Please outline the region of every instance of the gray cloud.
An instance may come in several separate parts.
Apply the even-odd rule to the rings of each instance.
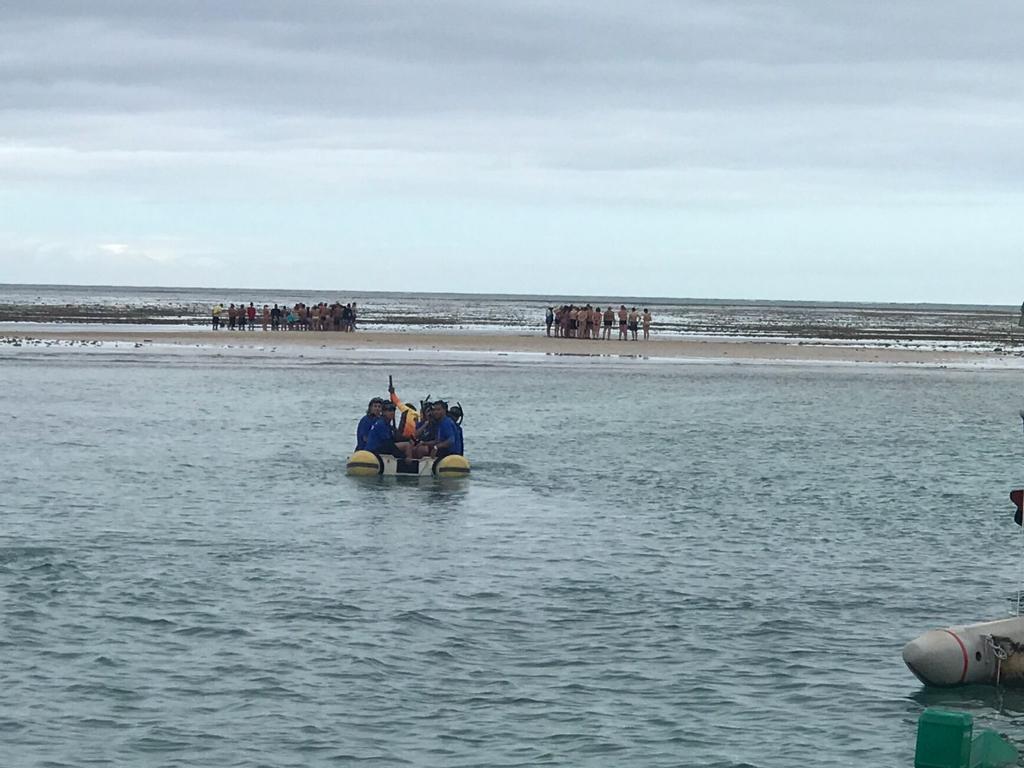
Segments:
[[[4,52],[0,74],[2,104],[37,109],[100,111],[243,109],[269,113],[373,117],[401,114],[569,114],[626,110],[780,109],[793,104],[863,104],[956,102],[966,98],[1011,99],[1020,94],[1022,61],[1013,32],[1024,13],[1018,3],[985,4],[985,12],[956,3],[834,4],[805,1],[783,3],[734,2],[542,3],[171,3],[88,3],[87,13],[67,14],[67,3],[8,3],[0,13],[0,31]]]
[[[777,206],[907,205],[922,208],[1017,201],[1024,164],[1017,147],[1024,123],[1024,57],[1018,39],[1024,8],[1017,0],[969,4],[947,0],[858,3],[811,0],[520,1],[360,2],[174,2],[14,0],[0,5],[0,185],[46,196],[73,195],[149,201],[261,199],[291,201],[366,197],[467,200],[542,206],[551,211],[578,206],[722,207],[761,211]],[[126,253],[152,253],[151,242],[185,243],[190,235],[168,226],[179,239],[138,241]],[[103,232],[105,242],[125,242],[117,231]]]

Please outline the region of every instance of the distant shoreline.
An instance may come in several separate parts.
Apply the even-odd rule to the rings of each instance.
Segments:
[[[768,362],[808,362],[914,364],[929,366],[984,364],[1024,367],[1024,351],[1017,348],[986,350],[962,350],[918,349],[850,343],[840,344],[810,343],[802,341],[654,338],[646,342],[561,339],[534,333],[498,334],[434,332],[358,331],[353,333],[313,332],[214,331],[207,329],[160,332],[124,330],[92,330],[84,327],[80,330],[32,330],[0,331],[0,343],[5,344],[60,341],[90,343],[145,343],[189,347],[313,348],[384,352],[389,350],[503,353],[528,353],[548,355],[638,357],[675,359]]]
[[[1024,331],[1017,323],[1017,316],[1006,310],[902,306],[798,307],[792,303],[722,305],[685,305],[659,306],[652,303],[654,318],[652,333],[660,341],[726,340],[730,341],[763,340],[767,343],[802,341],[810,344],[967,350],[991,352],[1024,344]],[[208,331],[210,305],[193,295],[165,295],[158,302],[144,296],[63,295],[34,296],[7,295],[8,303],[0,302],[0,331],[55,333],[161,329],[160,334]],[[384,333],[509,335],[544,334],[544,308],[534,300],[524,303],[472,300],[439,302],[410,294],[386,300],[359,298],[358,321],[361,329]]]
[[[465,299],[492,298],[500,301],[554,304],[569,302],[622,302],[639,305],[644,302],[654,305],[689,306],[763,306],[833,308],[852,308],[869,307],[932,310],[980,311],[1015,314],[1019,305],[1015,303],[959,303],[944,301],[912,301],[852,299],[794,298],[789,299],[726,297],[677,296],[647,296],[593,293],[511,293],[432,291],[387,291],[348,287],[336,288],[287,287],[283,288],[232,286],[151,286],[128,284],[0,283],[0,291],[7,288],[29,293],[33,289],[43,292],[68,290],[126,294],[140,292],[168,295],[187,293],[203,293],[212,301],[229,301],[244,294],[247,301],[252,297],[259,297],[260,302],[282,300],[276,297],[333,296],[337,299],[347,301],[349,296],[381,298],[410,297]]]

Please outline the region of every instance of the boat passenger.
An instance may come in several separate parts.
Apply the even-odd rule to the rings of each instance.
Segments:
[[[457,404],[449,409],[448,414],[454,423],[458,433],[460,443],[464,454],[464,443],[463,430],[461,424],[464,414],[460,404]]]
[[[440,458],[453,454],[462,455],[463,447],[460,430],[449,415],[447,404],[442,400],[434,402],[431,407],[430,418],[434,425],[434,432],[433,439],[421,442],[418,448],[421,456],[430,455]]]
[[[422,458],[431,455],[431,447],[436,435],[436,423],[433,417],[432,402],[428,399],[422,400],[420,410],[421,418],[417,425],[415,436],[412,441],[412,446],[409,453],[409,458]]]
[[[409,444],[404,442],[399,444],[395,442],[395,434],[393,422],[396,408],[393,403],[384,402],[381,407],[381,417],[376,420],[371,428],[367,441],[366,450],[379,455],[391,455],[397,458],[406,458]]]
[[[432,440],[435,430],[435,424],[431,417],[432,402],[428,399],[421,401],[420,413],[421,417],[417,425],[415,440],[417,442]]]
[[[361,419],[357,427],[357,439],[356,450],[366,450],[369,436],[374,423],[380,419],[382,411],[383,400],[378,397],[374,397],[369,402],[366,415]]]
[[[402,401],[397,395],[393,386],[389,386],[390,400],[397,408],[401,413],[399,424],[397,428],[397,433],[406,440],[411,441],[416,437],[417,426],[420,419],[420,413],[412,406]]]
[[[394,448],[393,455],[399,458],[404,458],[409,459],[413,458],[412,451],[414,444],[414,439],[403,434],[394,422],[396,407],[394,403],[384,401],[382,408],[382,417],[390,425],[394,443],[393,441]],[[403,414],[401,423],[404,428],[406,421],[406,415]],[[416,421],[411,421],[414,425]]]

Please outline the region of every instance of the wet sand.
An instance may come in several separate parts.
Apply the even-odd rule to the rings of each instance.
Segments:
[[[11,344],[15,340],[152,343],[193,347],[197,345],[265,348],[300,347],[334,348],[340,350],[386,350],[479,352],[501,354],[523,353],[576,356],[623,356],[659,358],[720,360],[895,363],[928,365],[1005,363],[1021,360],[1021,351],[1014,348],[997,348],[982,351],[929,349],[925,350],[852,344],[834,345],[820,343],[753,340],[653,338],[649,341],[631,342],[550,338],[543,335],[424,332],[363,331],[352,333],[320,332],[241,332],[200,330],[163,332],[135,331],[129,327],[123,330],[0,331],[0,340]]]

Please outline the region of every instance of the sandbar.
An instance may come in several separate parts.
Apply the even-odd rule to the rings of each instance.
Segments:
[[[540,334],[441,332],[404,332],[369,330],[350,333],[330,332],[214,331],[207,329],[164,331],[137,331],[128,327],[123,330],[22,330],[0,331],[0,337],[7,341],[32,339],[57,341],[158,343],[162,345],[257,347],[313,347],[352,351],[365,350],[437,351],[649,358],[793,362],[830,362],[937,365],[992,364],[1006,366],[1024,362],[1022,350],[1015,347],[984,349],[917,349],[898,346],[752,339],[655,337],[648,341],[609,341],[553,338]]]

